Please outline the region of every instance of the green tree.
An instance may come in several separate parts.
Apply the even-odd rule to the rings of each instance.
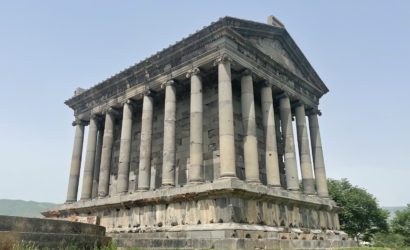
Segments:
[[[331,197],[343,210],[339,216],[340,218],[341,229],[358,240],[361,239],[366,241],[370,241],[373,235],[378,232],[386,232],[388,229],[387,217],[388,219],[388,211],[384,210],[380,208],[377,201],[374,196],[369,193],[364,189],[352,185],[347,179],[337,180],[332,180],[328,180],[329,193]]]
[[[393,232],[401,235],[404,237],[404,241],[406,245],[410,246],[410,204],[408,204],[406,209],[399,211],[395,211],[395,216],[391,222],[391,228]]]
[[[374,235],[372,240],[373,242],[373,246],[376,247],[380,247],[396,249],[408,249],[410,248],[405,248],[406,246],[405,242],[405,237],[400,234],[396,234],[391,232],[379,232]]]

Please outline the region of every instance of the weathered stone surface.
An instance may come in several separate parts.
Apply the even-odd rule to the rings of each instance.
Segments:
[[[212,248],[235,249],[291,247],[296,248],[323,247],[333,239],[342,245],[343,239],[320,235],[327,230],[339,230],[338,213],[340,209],[328,198],[324,160],[317,117],[319,100],[328,90],[278,20],[269,17],[269,25],[226,17],[169,48],[90,89],[83,91],[66,102],[75,112],[77,120],[87,122],[93,114],[105,114],[104,131],[95,129],[95,124],[91,122],[89,146],[84,174],[83,199],[76,202],[84,127],[78,126],[73,153],[72,170],[67,203],[44,215],[65,220],[93,217],[111,233],[135,233],[137,237],[130,239],[121,236],[123,245],[156,248]],[[296,116],[297,140],[304,193],[299,190],[298,163],[296,159],[296,146],[292,120]],[[309,126],[312,155],[309,149],[306,113],[309,117]],[[313,175],[311,159],[313,159],[315,179]],[[313,243],[317,237],[323,242]],[[95,197],[97,185],[99,197]],[[91,184],[92,171],[94,176]]]
[[[31,242],[37,246],[37,247],[54,249],[66,247],[75,247],[79,249],[91,249],[95,246],[99,246],[106,245],[110,240],[110,238],[105,236],[105,228],[101,226],[66,221],[34,218],[29,218],[10,216],[0,216],[0,249],[5,250],[12,249],[14,244],[18,244],[22,242]]]

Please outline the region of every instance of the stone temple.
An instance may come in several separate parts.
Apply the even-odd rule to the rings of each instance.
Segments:
[[[288,248],[339,246],[347,246],[352,243],[340,229],[338,215],[340,208],[329,198],[318,118],[320,98],[329,91],[280,21],[270,15],[266,24],[229,17],[222,18],[163,50],[86,90],[78,89],[73,97],[65,102],[74,112],[75,135],[66,203],[52,210],[43,213],[46,217],[95,223],[104,226],[120,247],[136,246],[150,248],[212,248],[221,249]],[[89,130],[85,146],[83,142],[86,126]],[[85,161],[82,156],[83,144],[86,149]],[[79,180],[82,172],[82,184],[79,190]]]

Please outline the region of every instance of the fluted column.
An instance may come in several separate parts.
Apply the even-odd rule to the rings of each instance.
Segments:
[[[122,121],[121,136],[119,158],[118,172],[117,187],[117,193],[124,193],[128,192],[129,175],[130,161],[131,145],[132,129],[132,122],[133,118],[132,109],[132,105],[130,100],[126,100],[128,101],[123,105],[123,116]]]
[[[114,115],[117,113],[111,108],[106,112],[105,119],[103,142],[101,159],[100,172],[98,191],[98,196],[103,197],[107,196],[109,191],[109,185],[110,169],[112,153],[113,141],[114,119]]]
[[[162,178],[162,186],[175,186],[175,132],[176,110],[176,97],[175,82],[172,80],[166,82],[163,86],[165,89],[164,128],[164,134],[163,155]]]
[[[90,119],[90,123],[89,125],[87,145],[83,176],[83,183],[82,187],[81,200],[87,200],[91,199],[92,189],[92,184],[94,168],[94,163],[96,150],[97,132],[98,132],[97,127],[97,123],[96,116],[92,115]]]
[[[302,179],[304,193],[309,194],[314,194],[315,190],[312,167],[310,151],[309,146],[309,141],[306,123],[305,106],[300,103],[295,107],[296,118],[297,138],[298,142],[299,156],[300,164]]]
[[[77,200],[77,196],[79,180],[81,164],[82,152],[84,136],[84,122],[78,119],[72,124],[77,127],[76,128],[72,156],[70,172],[66,202],[73,202]]]
[[[319,125],[318,120],[317,113],[313,113],[308,116],[309,120],[309,125],[311,144],[313,159],[315,174],[316,185],[318,196],[323,197],[329,197],[328,191],[326,175],[325,166],[321,141]]]
[[[101,158],[103,139],[103,133],[101,121],[100,122],[98,127],[98,131],[97,142],[96,151],[94,165],[93,181],[92,188],[92,197],[93,199],[97,197],[98,195],[98,188],[99,180],[100,168]]]
[[[262,110],[263,122],[265,141],[265,161],[267,181],[267,185],[275,187],[281,187],[280,178],[279,165],[276,134],[275,127],[275,117],[273,103],[272,92],[271,85],[265,82],[261,89],[261,104]]]
[[[194,183],[200,183],[204,181],[203,160],[203,103],[202,86],[202,82],[200,74],[200,70],[197,68],[195,68],[188,73],[187,77],[190,77],[191,83],[190,110],[190,163],[188,173],[189,182]]]
[[[252,183],[260,183],[259,174],[258,147],[257,149],[256,121],[255,107],[254,98],[253,83],[251,71],[247,69],[242,73],[241,82],[241,97],[242,117],[243,129],[244,153],[244,157],[245,173],[246,181]]]
[[[280,96],[280,113],[282,129],[282,134],[284,138],[284,156],[285,162],[286,182],[288,190],[299,190],[299,184],[296,159],[294,139],[292,123],[292,118],[290,102],[289,97],[284,94]]]
[[[235,158],[234,124],[233,115],[232,83],[231,82],[231,60],[224,53],[216,62],[218,65],[218,102],[219,130],[220,164],[220,177],[236,177]]]
[[[150,94],[150,90],[144,91],[143,101],[142,118],[140,149],[139,169],[138,184],[138,190],[148,190],[150,186],[151,161],[152,130],[153,112],[153,98]]]

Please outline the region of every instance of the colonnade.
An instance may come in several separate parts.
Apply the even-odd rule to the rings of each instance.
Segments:
[[[286,93],[276,96],[272,95],[272,85],[265,80],[260,89],[265,148],[266,185],[281,188],[277,140],[282,139],[283,143],[287,191],[299,191],[299,182],[294,134],[292,123],[292,110],[290,98]],[[113,145],[114,120],[120,113],[111,107],[105,113],[104,131],[99,125],[101,117],[94,114],[90,117],[81,196],[81,200],[106,197],[109,192],[110,169]],[[307,125],[305,105],[300,102],[294,105],[300,171],[302,175],[303,192],[310,195],[316,194],[321,197],[328,197],[327,183],[318,121],[317,112],[309,112]],[[224,55],[214,63],[218,68],[218,106],[219,126],[220,178],[236,178],[235,149],[235,140],[231,67],[231,59]],[[260,184],[257,133],[253,77],[251,70],[244,70],[241,75],[241,105],[242,113],[245,178],[248,183]],[[203,97],[201,72],[197,67],[187,73],[190,80],[190,161],[188,173],[188,182],[194,184],[204,182],[203,159]],[[167,187],[175,186],[175,162],[176,96],[175,81],[169,80],[161,86],[165,91],[162,179],[162,186]],[[145,91],[142,96],[143,102],[137,189],[143,191],[148,190],[150,185],[152,130],[154,103],[150,91]],[[123,104],[121,136],[118,167],[117,194],[128,193],[132,131],[133,109],[133,100],[128,100]],[[74,124],[76,128],[67,196],[67,202],[76,202],[81,164],[85,121],[77,120]],[[280,120],[276,119],[274,103],[278,99]],[[281,134],[276,130],[281,127]]]

